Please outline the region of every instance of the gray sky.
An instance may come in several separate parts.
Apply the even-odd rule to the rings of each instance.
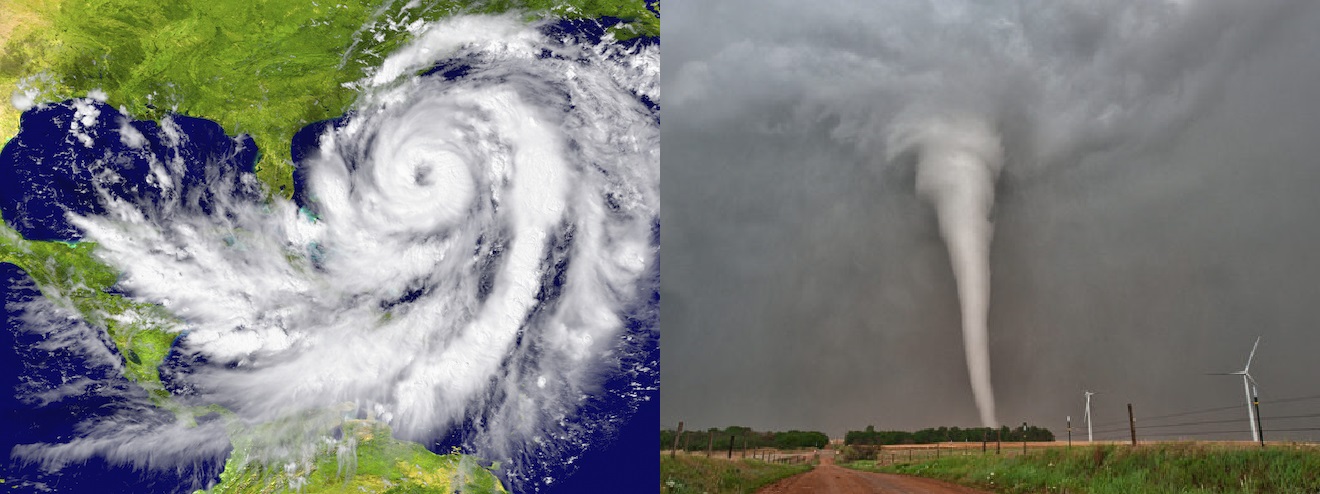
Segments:
[[[1320,419],[1270,420],[1275,416],[1320,413],[1320,400],[1270,403],[1283,398],[1320,395],[1320,309],[1320,59],[1320,4],[1305,1],[1205,2],[1084,1],[960,2],[949,1],[819,2],[740,1],[667,3],[662,84],[667,94],[662,139],[662,426],[816,429],[835,435],[865,427],[909,429],[943,425],[978,426],[964,361],[957,293],[933,209],[915,193],[911,159],[886,160],[885,135],[895,121],[926,114],[974,113],[995,122],[1003,138],[1005,165],[996,187],[990,325],[992,371],[1001,422],[1043,424],[1062,436],[1065,414],[1080,422],[1083,389],[1094,389],[1096,423],[1123,421],[1130,401],[1140,418],[1244,403],[1240,380],[1203,374],[1240,369],[1256,335],[1264,336],[1252,371],[1259,383],[1268,439],[1270,429],[1320,427]],[[1246,430],[1245,422],[1158,430]],[[1233,419],[1246,414],[1236,409],[1187,419]],[[1320,439],[1320,432],[1297,432],[1292,437]],[[1245,433],[1206,437],[1241,439]]]

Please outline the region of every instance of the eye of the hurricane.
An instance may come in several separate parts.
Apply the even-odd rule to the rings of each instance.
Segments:
[[[426,138],[415,138],[390,155],[376,156],[372,165],[376,171],[374,179],[389,206],[386,213],[396,224],[425,228],[449,224],[460,219],[469,208],[476,190],[470,164],[461,156],[446,149],[447,144],[440,139]]]
[[[428,163],[419,163],[414,168],[414,183],[419,186],[423,186],[423,187],[432,185],[432,180],[431,176],[433,169]]]

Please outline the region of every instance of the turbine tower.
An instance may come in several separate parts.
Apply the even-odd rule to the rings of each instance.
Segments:
[[[1088,437],[1088,442],[1093,442],[1092,424],[1091,415],[1091,398],[1095,393],[1088,391],[1084,391],[1086,401],[1084,417],[1087,425]]]
[[[1252,440],[1263,443],[1258,424],[1257,410],[1253,405],[1259,402],[1254,399],[1258,395],[1254,379],[1249,373],[1250,365],[1253,359],[1260,341],[1259,335],[1253,346],[1243,370],[1235,372],[1225,373],[1215,373],[1212,375],[1238,375],[1242,376],[1248,414],[1248,418],[1252,433]]]

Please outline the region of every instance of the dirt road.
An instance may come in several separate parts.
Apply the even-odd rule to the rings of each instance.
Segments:
[[[820,465],[809,472],[782,480],[760,490],[758,494],[985,494],[985,492],[935,480],[905,476],[855,471],[834,465],[831,456],[822,456]]]

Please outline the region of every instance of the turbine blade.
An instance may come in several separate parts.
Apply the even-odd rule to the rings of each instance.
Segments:
[[[1258,336],[1253,345],[1253,347],[1243,371],[1244,372],[1248,371],[1255,354],[1261,338]]]

